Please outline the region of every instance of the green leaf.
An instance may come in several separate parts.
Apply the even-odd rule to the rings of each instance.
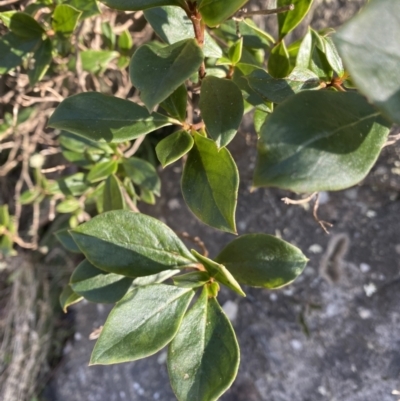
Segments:
[[[41,25],[32,17],[30,15],[20,12],[16,12],[18,13],[13,14],[11,18],[9,27],[12,33],[20,37],[28,40],[37,39],[41,39],[45,32]]]
[[[296,58],[296,67],[304,69],[308,69],[310,66],[312,56],[313,48],[315,44],[314,42],[313,44],[313,36],[311,32],[310,27],[307,33],[304,37],[299,46],[298,52]]]
[[[1,205],[0,208],[0,226],[7,227],[9,226],[11,220],[10,217],[8,205]]]
[[[203,61],[204,56],[195,39],[187,39],[165,47],[160,48],[156,48],[150,45],[143,45],[133,55],[130,66],[130,75],[132,83],[141,93],[140,97],[150,112],[155,108],[155,106],[163,101],[198,70]]]
[[[342,77],[345,73],[343,64],[342,60],[339,55],[336,47],[331,37],[326,37],[325,39],[324,37],[325,45],[325,55],[330,65],[339,77]]]
[[[70,286],[71,285],[67,285],[63,290],[61,294],[59,299],[61,307],[64,313],[67,313],[67,308],[70,306],[79,302],[83,299],[83,297],[75,293]]]
[[[16,11],[3,11],[5,12],[0,12],[0,19],[7,28],[11,27],[10,26],[12,16],[18,12]]]
[[[64,3],[68,3],[69,5],[82,12],[81,17],[79,18],[84,19],[100,14],[100,10],[99,8],[96,0],[65,0]]]
[[[118,179],[115,175],[110,175],[106,180],[103,192],[103,212],[106,212],[116,210],[120,210],[125,208],[125,202],[121,188],[121,184]]]
[[[160,105],[163,109],[167,111],[170,116],[177,119],[181,122],[185,122],[186,118],[187,100],[187,90],[185,85],[183,84],[176,89],[167,99],[163,101]]]
[[[212,277],[220,283],[223,284],[237,293],[242,296],[246,296],[246,295],[241,288],[239,284],[229,271],[221,264],[217,263],[210,259],[200,254],[196,250],[191,250],[192,253],[196,258],[199,262],[201,262],[211,277]]]
[[[48,38],[41,42],[40,46],[35,50],[33,57],[30,61],[34,63],[33,68],[28,70],[28,74],[30,85],[33,86],[39,81],[43,78],[49,67],[52,60],[52,45],[51,40]]]
[[[118,39],[118,46],[120,50],[126,53],[129,53],[133,45],[133,40],[129,30],[125,29],[120,35]]]
[[[112,148],[107,143],[100,141],[93,141],[87,138],[68,132],[62,131],[59,139],[61,146],[65,148],[74,152],[81,153],[88,152],[93,153],[95,152],[101,154],[113,154],[114,152]]]
[[[194,139],[194,145],[189,154],[184,169],[182,179],[182,191],[185,201],[192,212],[203,222],[215,228],[236,234],[235,213],[238,193],[239,181],[239,174],[235,163],[229,151],[225,148],[218,149],[214,141],[195,134]]]
[[[86,181],[86,175],[82,173],[77,173],[67,177],[57,180],[54,184],[54,188],[49,188],[49,192],[52,193],[60,191],[64,194],[68,196],[80,196],[88,189],[88,185]]]
[[[345,65],[358,89],[365,95],[388,117],[395,123],[400,124],[400,76],[399,72],[400,54],[399,42],[400,32],[400,25],[398,19],[400,11],[400,3],[395,0],[384,0],[378,1],[374,0],[369,2],[359,14],[342,27],[334,37],[335,42],[342,57]]]
[[[57,205],[56,210],[59,213],[72,213],[76,211],[81,208],[81,204],[78,199],[74,198],[70,198],[63,201]]]
[[[211,27],[215,27],[220,24],[227,19],[237,12],[248,0],[229,0],[228,2],[225,0],[202,0],[199,6],[199,10],[205,23]]]
[[[176,286],[184,288],[197,288],[202,286],[206,284],[206,283],[210,281],[210,276],[208,272],[204,271],[196,271],[188,273],[182,275],[176,276],[173,277],[173,281]]]
[[[146,286],[151,284],[160,283],[161,283],[172,277],[180,272],[180,270],[168,270],[157,274],[143,277],[136,278],[133,282],[133,286]]]
[[[199,105],[202,116],[208,133],[215,141],[218,147],[224,147],[234,138],[241,122],[244,112],[243,97],[240,90],[235,83],[230,80],[218,78],[211,76],[207,76],[202,82],[201,93]]]
[[[260,132],[263,126],[267,119],[270,115],[270,113],[266,113],[263,111],[256,109],[254,113],[253,124],[254,122],[254,128],[259,138],[260,135]]]
[[[243,37],[236,42],[231,46],[228,52],[229,59],[230,59],[233,66],[234,66],[240,62],[242,56],[243,48]]]
[[[92,265],[91,263],[84,259],[77,267],[72,274],[70,281],[70,286],[74,292],[91,302],[100,303],[114,303],[120,300],[127,292],[133,281],[133,278],[127,278],[123,276],[111,273],[106,273]]]
[[[146,19],[150,24],[158,36],[164,41],[169,44],[173,44],[182,40],[193,38],[194,34],[192,21],[188,17],[185,11],[178,7],[168,7],[163,7],[153,8],[145,11],[144,15]],[[203,50],[204,56],[207,57],[218,58],[222,56],[222,50],[211,37],[207,31],[205,33],[205,40]]]
[[[82,13],[78,10],[66,4],[58,4],[55,9],[52,18],[52,27],[55,32],[64,36],[70,36],[74,31],[78,21]]]
[[[289,54],[286,47],[284,40],[282,40],[272,49],[268,61],[268,70],[269,74],[275,78],[283,78],[287,76],[290,72],[290,61]]]
[[[281,7],[286,6],[293,4],[294,6],[294,10],[278,14],[279,38],[281,39],[298,26],[298,24],[302,21],[309,11],[314,0],[278,0],[276,4],[277,7]]]
[[[114,97],[94,92],[87,92],[78,94],[70,97],[61,102],[51,117],[48,125],[54,128],[63,129],[96,141],[103,139],[109,142],[119,143],[134,139],[165,126],[171,125],[170,119],[160,114],[156,113],[149,114],[146,109],[132,102]]]
[[[140,287],[129,293],[116,305],[109,315],[99,338],[92,353],[90,364],[111,364],[132,361],[144,358],[154,354],[165,346],[175,337],[185,313],[194,294],[193,290],[161,284],[156,284]]]
[[[60,243],[69,251],[75,253],[81,253],[80,249],[79,249],[68,230],[64,229],[65,230],[59,230],[54,233]]]
[[[80,52],[82,64],[82,70],[95,74],[101,73],[106,70],[110,62],[118,57],[119,53],[114,51],[96,50],[87,50]]]
[[[174,133],[169,136],[158,143],[155,150],[158,158],[160,162],[164,168],[174,162],[180,159],[184,155],[191,150],[194,144],[193,137],[186,131],[182,130]]]
[[[301,193],[310,193],[318,191],[329,191],[345,189],[358,183],[366,176],[376,161],[389,132],[389,125],[373,107],[360,94],[348,92],[344,93],[325,91],[305,91],[289,98],[276,109],[263,126],[258,151],[258,157],[254,179],[254,186],[273,186]]]
[[[239,348],[234,331],[228,319],[219,305],[215,298],[208,299],[207,290],[204,289],[201,296],[185,316],[177,334],[169,346],[167,362],[171,385],[179,401],[216,401],[231,385],[236,377],[239,365],[240,355]]]
[[[147,9],[155,7],[166,6],[182,6],[185,4],[184,0],[101,0],[101,2],[114,9],[129,11],[138,11]]]
[[[86,178],[88,182],[93,183],[95,183],[107,179],[110,175],[115,174],[118,168],[118,163],[114,160],[109,160],[111,161],[102,162],[95,165],[89,172]]]
[[[265,71],[260,69],[254,70],[250,75],[245,77],[247,80],[251,88],[267,100],[276,103],[281,103],[289,97],[304,90],[311,90],[320,89],[320,81],[317,75],[316,75],[310,70],[296,67],[288,77],[279,79],[274,78]]]
[[[153,192],[143,187],[141,188],[140,189],[140,199],[141,201],[151,205],[155,205],[156,203],[156,201],[155,196]]]
[[[88,222],[78,227],[71,232],[74,240],[89,261],[97,267],[108,272],[124,275],[128,277],[138,277],[150,275],[166,270],[187,267],[196,263],[196,260],[172,230],[158,220],[143,214],[120,210],[108,212],[95,217]]]
[[[32,203],[40,196],[42,192],[40,188],[36,187],[33,188],[25,191],[21,194],[21,195],[19,199],[20,204],[23,205],[27,205]]]
[[[223,264],[230,272],[241,284],[272,289],[279,288],[288,284],[295,280],[303,271],[308,260],[299,249],[284,241],[274,236],[263,234],[247,234],[239,237],[227,245],[217,257],[216,262]]]
[[[136,157],[132,157],[128,159],[123,159],[123,165],[127,176],[132,180],[134,184],[145,188],[153,192],[157,195],[160,195],[161,182],[156,170],[153,165],[145,160]]]

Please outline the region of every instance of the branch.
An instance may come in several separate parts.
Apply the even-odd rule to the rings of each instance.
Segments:
[[[295,7],[294,4],[290,4],[290,5],[279,7],[280,8],[262,10],[248,11],[246,10],[248,9],[241,9],[231,18],[236,21],[241,21],[246,18],[248,17],[257,16],[259,15],[264,16],[287,12],[290,11],[294,10]]]

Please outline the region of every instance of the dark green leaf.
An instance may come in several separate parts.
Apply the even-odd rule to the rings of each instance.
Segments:
[[[51,40],[48,38],[42,41],[40,45],[35,51],[32,59],[30,60],[33,64],[32,68],[28,70],[28,74],[30,85],[33,86],[39,81],[43,78],[49,67],[52,60],[52,45]]]
[[[134,184],[145,188],[153,192],[157,195],[160,195],[161,182],[156,170],[153,165],[145,160],[136,157],[132,157],[128,159],[123,159],[123,165],[127,176],[132,180]]]
[[[106,70],[110,62],[118,57],[119,53],[114,51],[96,50],[86,50],[81,52],[80,53],[82,64],[82,69],[91,73],[97,74],[101,73]]]
[[[132,83],[141,93],[141,99],[149,110],[152,111],[156,105],[162,102],[197,71],[205,58],[195,39],[187,39],[165,47],[159,48],[149,45],[143,45],[133,55],[130,66],[130,75]]]
[[[70,281],[70,286],[74,292],[91,302],[100,303],[114,303],[122,299],[133,282],[133,278],[127,278],[123,276],[111,273],[106,273],[92,265],[91,263],[84,259],[77,267],[72,274]]]
[[[138,277],[150,275],[170,269],[186,267],[196,263],[195,259],[172,230],[158,220],[143,214],[123,210],[108,212],[97,216],[90,221],[80,226],[72,231],[72,236],[88,260],[97,267],[106,271],[131,277]]]
[[[208,26],[213,27],[217,26],[230,17],[240,9],[249,0],[229,0],[228,2],[225,0],[202,0],[199,6],[199,10],[202,16],[204,21]]]
[[[212,76],[208,76],[202,81],[201,94],[199,105],[201,112],[207,131],[219,147],[224,147],[234,138],[241,122],[244,112],[243,97],[240,90],[235,83],[230,80],[218,78]]]
[[[194,142],[193,137],[186,131],[179,131],[170,135],[158,143],[155,150],[158,158],[160,162],[164,168],[170,164],[180,159],[184,155],[192,149]]]
[[[207,289],[204,289],[201,296],[185,316],[177,334],[169,346],[167,362],[171,385],[179,401],[216,401],[231,385],[236,377],[239,365],[240,355],[239,347],[232,326],[215,298],[208,299]]]
[[[264,234],[250,234],[241,236],[230,243],[223,249],[216,259],[217,262],[223,264],[240,283],[256,287],[273,288],[278,288],[288,284],[295,280],[303,271],[308,260],[299,249],[284,241],[276,237]]]
[[[170,116],[177,119],[182,122],[185,122],[186,118],[187,100],[187,90],[185,85],[183,84],[176,89],[167,99],[162,102],[160,106],[167,111]]]
[[[211,277],[212,277],[220,283],[223,284],[237,293],[242,296],[246,296],[239,284],[229,271],[221,264],[217,263],[193,250],[192,249],[192,253],[196,258],[200,262],[201,262]]]
[[[187,308],[194,294],[193,290],[160,284],[155,284],[147,286],[140,287],[129,293],[117,304],[109,315],[93,351],[90,364],[111,364],[132,361],[144,358],[154,354],[165,346],[175,337]]]
[[[282,40],[272,49],[268,61],[268,70],[269,74],[275,78],[283,78],[287,76],[290,72],[290,63],[289,54],[286,47],[284,40]]]
[[[65,36],[70,36],[74,31],[77,23],[82,13],[78,10],[66,4],[58,4],[55,9],[52,18],[52,26],[55,32]]]
[[[150,8],[162,6],[185,6],[185,0],[101,0],[101,2],[114,9],[129,11],[137,11],[144,10]]]
[[[88,182],[93,183],[95,183],[107,179],[110,175],[115,174],[118,168],[118,164],[116,160],[111,160],[105,162],[97,163],[89,172],[86,178]]]
[[[61,191],[63,194],[73,196],[80,196],[88,189],[88,185],[86,181],[86,175],[82,173],[77,173],[68,177],[57,180],[54,184],[54,188],[49,189],[50,193]]]
[[[394,122],[400,125],[400,76],[399,72],[400,56],[400,49],[399,45],[400,31],[399,17],[400,13],[400,2],[396,0],[369,1],[363,11],[341,28],[335,36],[334,40],[343,59],[345,65],[351,75],[352,79],[361,92],[382,110],[384,114]]]
[[[389,125],[372,106],[359,94],[350,92],[344,93],[325,91],[305,91],[289,98],[276,109],[263,126],[258,151],[259,151],[254,180],[255,186],[274,186],[302,193],[311,193],[316,191],[345,189],[356,184],[365,177],[374,164],[389,133]]]
[[[311,70],[303,69],[296,67],[287,78],[282,78],[280,79],[274,78],[265,71],[260,69],[254,70],[250,75],[245,77],[247,80],[251,88],[267,100],[276,103],[281,103],[289,97],[299,92],[306,90],[311,90],[320,89],[320,81],[317,75],[315,75]]]
[[[127,141],[156,130],[161,127],[171,125],[170,119],[157,113],[149,114],[146,109],[132,102],[114,97],[94,92],[88,92],[72,96],[64,100],[57,108],[49,120],[49,126],[54,128],[63,129],[96,141],[103,139],[109,142],[117,143]]]
[[[192,21],[188,17],[185,11],[178,7],[161,7],[149,9],[144,12],[145,17],[159,37],[168,44],[173,44],[181,40],[193,38],[194,34]],[[203,52],[205,57],[209,57],[218,58],[222,56],[222,51],[206,30]]]
[[[34,18],[27,14],[20,12],[16,12],[18,13],[13,14],[11,18],[9,27],[12,33],[20,37],[28,40],[37,39],[41,39],[43,34],[45,33],[44,29],[41,26]]]
[[[176,276],[173,277],[173,281],[176,286],[184,288],[197,288],[202,286],[208,282],[210,281],[210,275],[208,272],[204,271],[195,271],[193,272],[187,273],[182,275]]]
[[[70,286],[71,285],[67,285],[63,290],[59,298],[60,304],[64,313],[67,313],[67,308],[70,306],[79,302],[83,299],[83,297],[75,293]]]
[[[121,184],[118,179],[115,175],[110,175],[106,180],[103,192],[103,212],[106,212],[116,210],[120,210],[125,208],[125,203],[123,195],[121,188]]]
[[[76,152],[84,152],[88,151],[93,154],[95,152],[101,154],[107,153],[108,154],[113,154],[114,152],[112,148],[107,143],[100,141],[93,141],[87,138],[69,132],[63,131],[60,136],[59,139],[61,146],[69,150]]]
[[[133,286],[144,286],[152,284],[161,283],[172,277],[180,272],[180,270],[168,270],[157,274],[143,277],[136,278],[133,282]]]
[[[64,229],[65,230],[60,230],[54,233],[60,243],[69,251],[75,253],[81,253],[80,249],[79,249],[68,230]]]
[[[277,7],[287,6],[293,4],[295,8],[287,12],[281,13],[278,14],[279,34],[280,39],[281,39],[294,29],[300,23],[310,10],[313,0],[277,0]]]
[[[195,134],[194,139],[195,143],[188,155],[187,161],[184,168],[182,179],[182,192],[185,200],[191,211],[204,223],[221,230],[229,232],[236,233],[235,214],[238,193],[239,179],[238,171],[235,163],[229,151],[225,148],[218,149],[214,141]]]
[[[96,0],[65,0],[64,2],[69,4],[69,5],[82,12],[80,18],[85,19],[91,17],[95,15],[100,14],[100,11]]]

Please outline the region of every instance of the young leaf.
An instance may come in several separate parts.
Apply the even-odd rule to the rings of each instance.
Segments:
[[[227,245],[217,257],[216,262],[223,264],[229,271],[240,283],[256,287],[262,287],[271,289],[275,288],[279,288],[292,282],[301,274],[305,267],[308,260],[299,249],[284,241],[276,237],[264,234],[247,234],[239,237]]]
[[[228,0],[230,1],[222,0],[202,0],[199,6],[199,10],[205,23],[211,27],[215,27],[230,17],[240,9],[249,0]]]
[[[143,214],[120,210],[108,212],[98,216],[71,231],[74,240],[89,261],[94,265],[102,270],[130,277],[138,277],[150,275],[166,270],[187,267],[197,262],[173,231],[159,221]]]
[[[293,3],[294,9],[287,12],[281,13],[278,14],[279,34],[280,39],[281,39],[298,26],[298,25],[308,13],[314,0],[277,0],[277,7],[287,6]]]
[[[102,364],[106,365],[137,360],[154,354],[170,342],[175,336],[194,293],[191,289],[182,288],[161,284],[148,285],[150,286],[139,287],[126,295],[114,308],[109,315],[92,353],[90,364]]]
[[[270,115],[270,113],[266,113],[263,111],[256,109],[254,113],[253,121],[254,125],[254,128],[258,136],[259,138],[262,127]]]
[[[174,133],[169,136],[158,143],[155,150],[158,158],[160,162],[164,168],[174,162],[180,159],[184,155],[191,150],[194,144],[193,137],[186,131],[182,130]]]
[[[82,136],[94,141],[103,140],[116,143],[134,139],[168,125],[171,125],[170,119],[160,114],[156,113],[149,114],[146,109],[133,102],[94,92],[87,92],[75,95],[68,98],[61,102],[51,117],[48,124],[51,127],[66,130]]]
[[[93,183],[95,183],[107,179],[110,175],[115,174],[118,168],[118,164],[116,160],[111,160],[109,161],[103,162],[95,164],[95,165],[89,172],[86,178],[88,182]]]
[[[324,38],[325,44],[325,55],[328,61],[334,72],[340,77],[341,77],[345,74],[343,63],[337,51],[337,49],[331,37],[326,37]]]
[[[67,313],[67,308],[70,306],[79,302],[83,299],[83,297],[75,293],[70,286],[71,285],[67,285],[63,290],[61,294],[60,295],[59,299],[61,307],[64,313]]]
[[[13,14],[10,20],[9,29],[10,27],[11,32],[20,37],[28,40],[37,39],[41,39],[45,32],[41,25],[32,17],[30,15],[20,12],[16,12],[18,13]]]
[[[118,57],[119,53],[114,51],[96,50],[87,50],[80,52],[82,64],[82,68],[83,70],[94,74],[98,74],[104,71],[108,66],[110,62]]]
[[[203,137],[199,134],[195,134],[194,139],[194,145],[188,155],[187,161],[184,168],[182,179],[182,191],[185,201],[192,212],[204,223],[221,230],[236,234],[235,213],[238,193],[239,179],[238,171],[235,163],[229,151],[225,148],[218,149],[214,141]]]
[[[169,97],[160,104],[161,107],[167,111],[169,115],[177,119],[182,122],[185,122],[186,118],[187,100],[187,90],[185,85],[183,84],[176,89]]]
[[[344,93],[325,91],[305,91],[289,98],[276,109],[263,126],[258,151],[258,158],[255,171],[254,186],[273,186],[301,193],[310,193],[318,191],[329,191],[345,189],[356,184],[364,178],[375,163],[389,132],[389,125],[373,107],[359,94],[350,92]]]
[[[235,136],[241,122],[244,112],[243,97],[239,88],[231,80],[218,78],[211,76],[207,76],[202,82],[201,95],[199,105],[204,122],[208,133],[215,141],[219,147],[225,147]]]
[[[209,273],[205,271],[194,271],[196,272],[192,272],[177,276],[173,276],[173,281],[176,286],[186,288],[197,288],[202,286],[209,282],[211,277]]]
[[[60,179],[55,182],[53,188],[48,188],[48,190],[51,194],[56,193],[60,191],[65,195],[70,196],[80,196],[88,189],[88,185],[86,181],[86,175],[82,173],[77,173],[72,175],[65,178]]]
[[[126,174],[133,182],[135,184],[141,187],[143,187],[155,193],[155,194],[160,196],[161,182],[156,170],[153,165],[145,160],[136,157],[132,157],[128,159],[123,159],[123,164]]]
[[[106,273],[92,265],[88,260],[84,260],[77,266],[72,275],[70,281],[70,286],[74,292],[91,302],[100,303],[114,303],[120,300],[127,292],[133,281],[133,278],[129,278],[119,275],[111,273]]]
[[[113,174],[108,177],[105,183],[103,194],[103,203],[102,208],[103,212],[106,212],[116,210],[120,210],[125,208],[125,203],[121,188],[121,184],[116,176]]]
[[[68,198],[63,201],[57,205],[56,210],[59,213],[72,213],[80,209],[81,205],[81,204],[78,199],[74,198]]]
[[[192,253],[196,258],[200,262],[201,262],[209,274],[209,275],[222,284],[223,284],[237,293],[242,296],[246,296],[245,294],[236,280],[232,275],[226,268],[226,267],[221,264],[217,263],[193,250],[192,249]]]
[[[187,39],[165,47],[159,48],[155,48],[150,45],[143,45],[133,55],[130,66],[130,75],[132,83],[141,93],[141,98],[150,112],[155,108],[155,106],[163,101],[198,70],[204,58],[202,51],[195,39]]]
[[[214,297],[209,300],[207,291],[205,288],[200,297],[184,318],[177,334],[169,346],[167,362],[171,385],[179,401],[216,401],[231,385],[236,377],[239,365],[240,355],[239,348],[234,331],[228,319]]]
[[[400,32],[400,25],[398,19],[400,12],[400,2],[396,0],[384,0],[378,1],[374,0],[369,2],[361,12],[342,27],[334,37],[335,42],[342,57],[345,65],[358,89],[372,101],[388,117],[395,123],[400,124],[400,76],[399,72],[400,54],[399,42]]]
[[[63,2],[70,4],[69,5],[82,12],[81,16],[80,17],[81,19],[85,19],[91,17],[95,15],[100,14],[100,12],[98,4],[96,0],[68,0]]]
[[[169,44],[173,44],[181,40],[193,38],[193,24],[184,10],[178,7],[167,6],[148,9],[144,13],[145,18],[150,24],[158,36],[164,41]],[[203,51],[205,57],[218,58],[222,56],[222,51],[206,30],[205,35]]]
[[[40,188],[36,187],[32,188],[32,189],[24,191],[21,195],[19,199],[19,201],[21,204],[22,205],[27,205],[32,203],[40,196],[42,192]]]
[[[34,62],[33,68],[28,70],[28,74],[30,85],[33,86],[42,79],[49,67],[52,59],[52,45],[51,40],[48,38],[41,42],[40,46],[35,50],[33,57],[31,61]]]
[[[286,47],[284,40],[281,40],[271,51],[270,56],[268,60],[268,70],[269,74],[276,78],[285,78],[290,72],[290,63],[289,54]]]
[[[65,230],[59,230],[54,233],[60,243],[69,251],[75,253],[81,253],[80,249],[79,249],[68,230],[64,229]]]
[[[243,48],[243,37],[236,42],[231,46],[228,52],[229,58],[231,62],[234,66],[239,63],[242,56]]]
[[[155,205],[156,203],[156,201],[155,196],[153,192],[143,187],[141,188],[140,189],[140,199],[141,201],[151,205]]]
[[[133,45],[133,40],[129,30],[125,29],[121,34],[118,39],[118,46],[121,51],[125,53],[129,53]]]
[[[115,9],[127,11],[137,11],[144,10],[150,8],[162,6],[182,6],[185,4],[185,0],[101,0],[101,2],[105,4],[109,7]]]
[[[58,4],[55,9],[52,18],[52,27],[55,32],[64,36],[70,36],[74,31],[77,23],[81,15],[80,11],[66,4]]]

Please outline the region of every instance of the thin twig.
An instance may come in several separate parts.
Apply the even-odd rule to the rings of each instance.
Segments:
[[[317,193],[317,195],[314,206],[313,210],[313,214],[314,218],[325,232],[327,234],[329,234],[327,227],[333,227],[333,224],[330,223],[319,219],[317,212],[318,212],[319,204],[319,193]]]
[[[289,4],[291,5],[283,6],[278,8],[261,10],[247,11],[247,9],[241,9],[231,18],[236,21],[241,21],[246,18],[248,17],[259,16],[264,16],[276,14],[291,11],[295,8],[294,4]]]
[[[303,199],[297,200],[293,200],[289,198],[286,197],[281,199],[284,203],[288,205],[290,204],[295,205],[299,205],[304,204],[310,202],[317,194],[318,196],[318,192],[314,192],[309,196]]]
[[[209,253],[205,245],[205,244],[198,236],[194,237],[190,236],[187,232],[177,232],[177,235],[192,242],[198,246],[199,246],[202,252],[205,257],[208,257]]]
[[[133,156],[136,153],[143,142],[145,138],[145,135],[141,135],[143,136],[138,137],[130,149],[127,150],[124,154],[125,158],[129,158]]]

